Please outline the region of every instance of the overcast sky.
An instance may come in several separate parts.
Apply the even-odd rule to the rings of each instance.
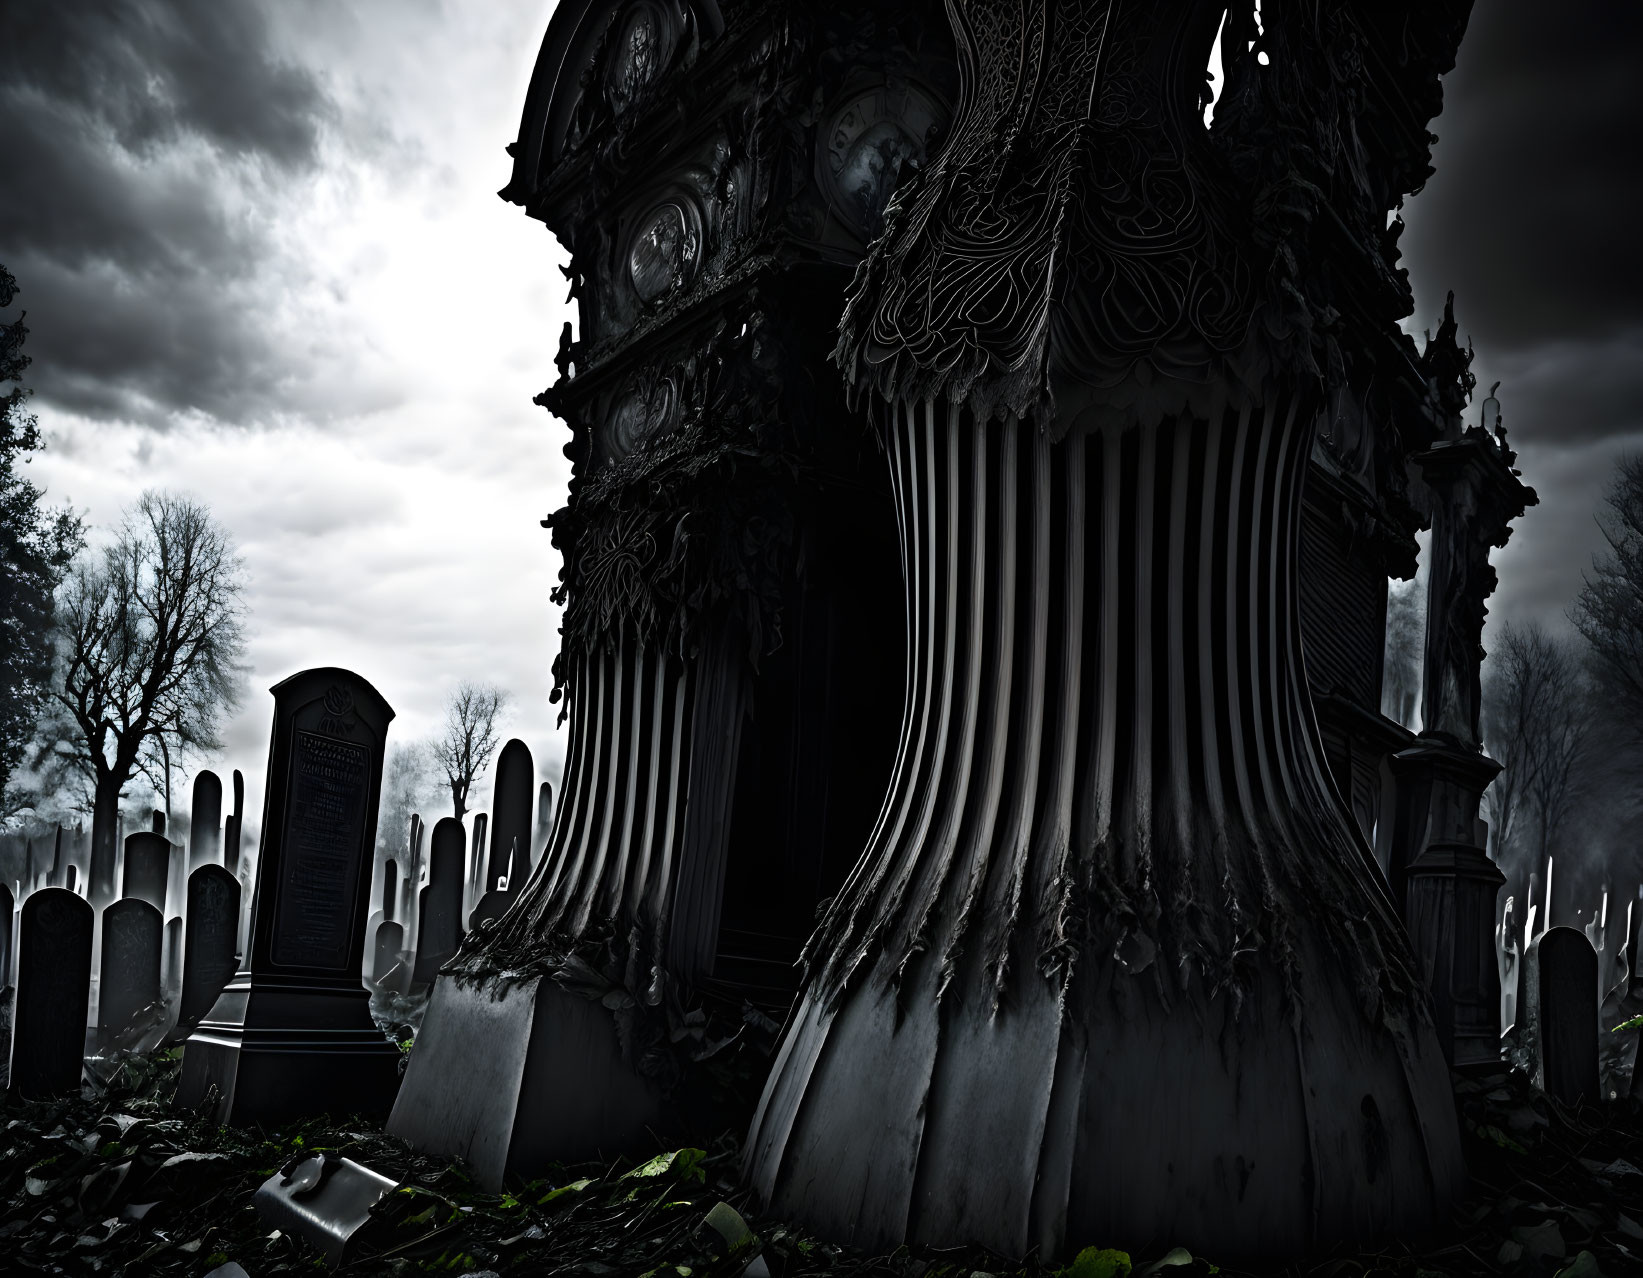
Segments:
[[[492,680],[514,694],[510,732],[531,744],[540,772],[556,775],[564,745],[548,695],[558,616],[547,600],[558,566],[540,519],[565,498],[564,432],[530,397],[549,383],[565,305],[560,251],[548,231],[496,197],[551,0],[266,0],[38,0],[8,14],[0,58],[0,258],[18,278],[30,328],[31,382],[48,445],[31,466],[34,479],[105,527],[144,486],[186,491],[206,501],[240,544],[248,568],[251,623],[249,690],[218,767],[246,770],[250,826],[257,820],[273,682],[309,665],[348,665],[371,679],[398,711],[393,740],[431,734],[447,690],[461,678]],[[1600,540],[1592,516],[1617,454],[1643,447],[1643,266],[1636,227],[1643,197],[1643,48],[1637,4],[1480,0],[1435,128],[1437,175],[1406,211],[1404,246],[1419,300],[1413,330],[1434,325],[1450,287],[1484,387],[1496,379],[1521,470],[1543,499],[1496,560],[1502,579],[1493,617],[1561,619]]]

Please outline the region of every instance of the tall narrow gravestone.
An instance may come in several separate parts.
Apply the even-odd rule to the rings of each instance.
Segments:
[[[160,911],[143,899],[127,898],[107,906],[103,912],[97,1028],[99,1041],[107,1045],[129,1027],[136,1016],[161,998],[161,955],[164,927]]]
[[[484,887],[487,892],[497,890],[499,878],[507,877],[510,894],[517,895],[529,873],[531,860],[530,847],[534,781],[534,767],[529,748],[519,739],[510,739],[502,748],[498,760],[491,807],[489,836],[490,848]]]
[[[222,866],[210,864],[198,867],[189,877],[180,1002],[175,1037],[183,1039],[208,1012],[235,973],[238,924],[241,893],[239,881]]]
[[[1538,1025],[1540,1046],[1539,1082],[1544,1091],[1565,1104],[1595,1103],[1600,1099],[1598,1061],[1598,1012],[1592,995],[1598,973],[1596,953],[1587,938],[1576,928],[1559,926],[1549,929],[1538,941],[1538,972],[1530,987],[1537,1003],[1533,1020]]]
[[[275,706],[247,961],[188,1040],[176,1103],[199,1108],[214,1087],[213,1119],[223,1124],[270,1123],[321,1112],[379,1114],[389,1109],[397,1087],[399,1053],[371,1021],[362,975],[385,732],[395,712],[366,680],[348,670],[324,668],[301,672],[274,687]]]
[[[464,857],[466,834],[460,821],[446,816],[432,830],[429,883],[421,892],[414,982],[431,985],[441,966],[454,955],[463,935],[461,922],[464,890]]]
[[[478,813],[473,816],[473,828],[467,875],[466,896],[466,908],[470,910],[483,894],[489,816],[485,813]]]
[[[141,831],[126,837],[121,898],[144,900],[162,912],[165,908],[171,855],[171,846],[163,834],[150,831]]]
[[[381,905],[382,913],[385,921],[394,921],[396,900],[398,893],[399,866],[396,859],[390,857],[385,861]]]
[[[48,887],[31,894],[21,913],[17,983],[14,1007],[10,1086],[28,1100],[79,1094],[89,998],[95,916],[90,903],[65,889]]]
[[[188,853],[188,867],[190,875],[203,865],[220,863],[221,813],[223,792],[220,778],[211,770],[202,770],[195,778],[192,791]]]
[[[241,840],[243,817],[244,783],[241,771],[235,768],[232,779],[234,802],[233,810],[226,821],[224,831],[224,866],[232,874],[238,875],[240,867]]]

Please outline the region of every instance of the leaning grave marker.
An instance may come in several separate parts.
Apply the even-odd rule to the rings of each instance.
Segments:
[[[387,1111],[397,1088],[399,1051],[377,1029],[368,1012],[369,995],[361,983],[385,732],[395,712],[367,681],[347,669],[325,668],[303,671],[276,685],[261,845],[258,854],[247,961],[188,1039],[176,1104],[199,1107],[215,1086],[214,1119],[223,1124],[274,1122],[321,1112],[374,1114]]]

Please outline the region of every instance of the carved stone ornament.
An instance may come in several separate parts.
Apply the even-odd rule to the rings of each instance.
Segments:
[[[623,391],[613,404],[604,438],[604,457],[606,461],[618,461],[643,442],[660,435],[672,428],[678,418],[680,404],[676,386],[672,378],[662,377],[650,382],[636,382]]]
[[[694,202],[682,197],[662,202],[641,218],[630,242],[627,259],[630,285],[642,302],[651,303],[689,282],[699,260],[702,243],[702,218]]]
[[[612,28],[614,35],[607,57],[606,90],[613,111],[619,115],[635,102],[656,78],[671,53],[676,34],[664,11],[657,5],[641,1],[626,8],[617,18]]]
[[[884,210],[908,167],[923,163],[930,145],[945,123],[947,113],[932,94],[906,81],[896,84],[879,84],[848,97],[828,121],[817,154],[818,177],[831,207],[850,228],[865,239],[873,239],[882,231]]]

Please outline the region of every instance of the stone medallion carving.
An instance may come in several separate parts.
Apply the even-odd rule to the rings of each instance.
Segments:
[[[850,228],[865,239],[874,239],[882,228],[883,211],[908,165],[922,163],[933,139],[946,122],[947,113],[934,96],[913,84],[905,82],[896,85],[880,84],[848,97],[828,121],[818,153],[819,179],[830,204]]]
[[[685,284],[693,275],[700,257],[702,241],[700,212],[692,201],[681,197],[659,204],[640,219],[630,242],[627,261],[630,285],[642,302],[652,303]]]

